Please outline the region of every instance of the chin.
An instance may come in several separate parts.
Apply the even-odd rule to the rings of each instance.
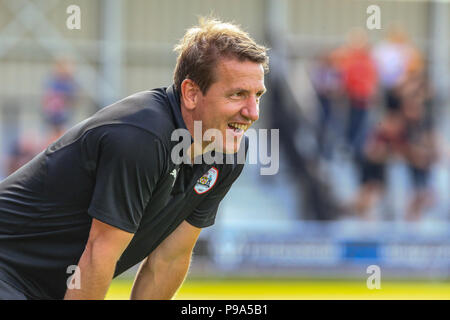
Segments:
[[[225,138],[222,143],[223,143],[221,147],[224,146],[223,150],[224,150],[223,154],[233,154],[238,152],[240,148],[241,143],[244,136],[243,132],[240,136],[232,135],[230,135],[228,131],[227,134],[223,136]]]
[[[233,154],[238,152],[240,148],[242,138],[241,138],[236,142],[224,145],[226,146],[224,152],[226,154]]]

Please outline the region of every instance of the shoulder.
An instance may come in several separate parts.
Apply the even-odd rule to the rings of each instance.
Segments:
[[[111,124],[97,127],[89,131],[82,139],[81,147],[83,156],[85,157],[86,162],[95,168],[100,163],[114,171],[129,170],[138,170],[142,175],[151,172],[164,172],[167,168],[168,159],[169,154],[168,150],[159,137],[148,131],[138,127],[125,124]],[[110,172],[113,174],[118,172]]]
[[[120,124],[112,124],[99,126],[89,130],[85,136],[87,138],[102,144],[102,145],[106,145],[110,144],[126,151],[132,149],[142,148],[146,150],[153,147],[157,144],[162,144],[161,139],[154,133],[137,126],[118,123]]]
[[[46,151],[47,155],[62,150],[66,147],[81,141],[81,147],[88,155],[93,155],[107,147],[115,154],[121,153],[125,155],[131,150],[154,151],[166,158],[171,146],[170,139],[175,126],[173,122],[165,91],[161,88],[137,93],[123,99],[100,110],[90,117],[70,129],[59,139],[50,145]]]
[[[102,109],[93,116],[90,122],[92,126],[111,124],[124,124],[144,130],[159,138],[169,148],[170,144],[171,135],[175,128],[175,126],[171,112],[169,102],[164,88],[150,90],[136,93]]]

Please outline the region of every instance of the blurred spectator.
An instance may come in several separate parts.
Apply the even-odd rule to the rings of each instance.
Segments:
[[[318,133],[318,137],[319,151],[321,155],[328,159],[331,157],[332,148],[332,144],[329,143],[330,130],[333,130],[333,135],[337,134],[334,129],[333,121],[335,110],[337,104],[336,101],[341,91],[341,79],[338,69],[330,52],[326,52],[317,57],[313,66],[311,73],[311,81],[316,92],[320,110]]]
[[[403,153],[411,175],[414,192],[406,213],[406,219],[412,221],[420,219],[425,208],[433,202],[433,195],[429,186],[429,178],[431,166],[437,160],[437,147],[435,141],[434,127],[430,110],[431,106],[430,100],[431,96],[431,91],[424,74],[416,69],[411,69],[407,77],[401,85],[399,91],[400,93],[402,110],[405,121],[405,137]]]
[[[392,26],[389,30],[386,39],[377,45],[374,50],[374,57],[376,61],[378,74],[379,74],[381,88],[385,103],[386,108],[390,110],[400,110],[399,86],[405,79],[410,71],[420,71],[423,67],[423,60],[419,52],[410,42],[406,33],[398,26]]]
[[[423,73],[416,70],[405,72],[405,77],[397,87],[399,109],[388,108],[385,114],[369,135],[362,153],[360,171],[361,186],[352,205],[352,211],[357,213],[362,218],[367,219],[374,218],[371,214],[374,207],[385,191],[385,170],[388,160],[394,156],[401,156],[405,161],[410,173],[413,191],[412,196],[408,204],[405,218],[409,221],[416,221],[420,219],[425,208],[433,202],[433,195],[428,183],[432,164],[437,160],[437,150],[430,108],[431,93]]]
[[[361,29],[355,29],[349,35],[349,39],[348,43],[340,52],[340,66],[344,88],[349,101],[349,114],[347,128],[346,132],[347,140],[354,154],[358,155],[361,151],[362,144],[367,123],[367,113],[370,106],[370,101],[376,92],[377,86],[377,77],[376,66],[371,53],[366,32]]]
[[[45,121],[50,130],[49,138],[50,142],[55,140],[63,133],[66,124],[70,121],[77,91],[77,87],[74,78],[74,67],[72,62],[65,58],[55,60],[54,70],[45,84],[45,90],[43,102],[43,110]]]
[[[354,201],[351,205],[351,211],[356,213],[359,217],[369,220],[374,218],[373,214],[373,210],[378,202],[382,197],[386,188],[386,168],[389,158],[393,155],[401,153],[402,147],[404,122],[400,112],[389,113],[371,130],[365,143],[359,161],[360,175],[360,187]]]
[[[7,175],[11,174],[34,157],[39,152],[49,144],[58,139],[63,133],[66,125],[70,120],[77,92],[77,87],[73,76],[74,72],[73,65],[70,60],[63,58],[55,61],[54,69],[45,84],[43,102],[43,109],[44,120],[48,130],[48,135],[44,138],[38,134],[23,133],[18,132],[18,138],[14,139],[9,148],[8,157],[6,160],[6,171]]]

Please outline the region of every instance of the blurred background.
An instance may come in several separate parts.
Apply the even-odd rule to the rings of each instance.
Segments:
[[[274,175],[260,175],[262,165],[248,164],[220,207],[215,225],[203,230],[196,248],[188,280],[176,296],[181,299],[234,299],[421,298],[450,298],[450,15],[450,1],[282,0],[132,0],[0,0],[0,180],[29,160],[73,125],[113,102],[138,91],[171,85],[176,58],[173,48],[187,28],[197,24],[199,16],[212,14],[222,20],[238,23],[258,42],[270,47],[270,72],[266,77],[267,93],[262,100],[258,128],[279,130],[279,171]],[[112,299],[127,299],[136,267],[114,281],[108,297]],[[369,290],[366,285],[369,265],[378,265],[381,271],[381,290]]]

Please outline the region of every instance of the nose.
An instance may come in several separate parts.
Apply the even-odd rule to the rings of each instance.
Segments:
[[[252,96],[248,98],[245,106],[241,111],[242,116],[243,116],[249,120],[253,121],[253,122],[258,120],[259,118],[259,100],[256,96]]]

